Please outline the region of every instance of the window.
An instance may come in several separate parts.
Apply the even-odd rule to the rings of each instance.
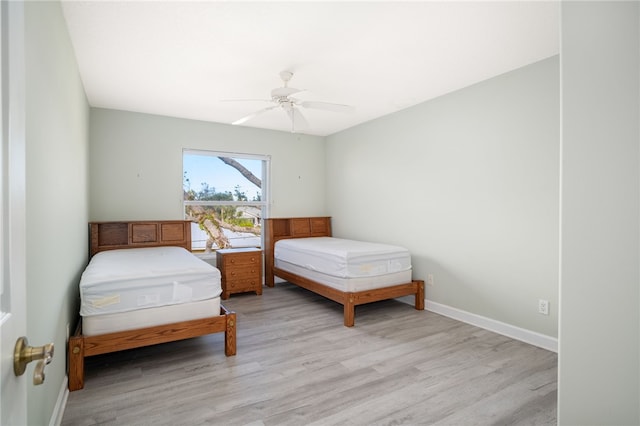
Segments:
[[[262,218],[267,215],[268,197],[269,156],[226,153],[196,150],[183,150],[183,201],[185,218],[192,221],[192,250],[208,252],[220,248],[247,247],[262,247]]]

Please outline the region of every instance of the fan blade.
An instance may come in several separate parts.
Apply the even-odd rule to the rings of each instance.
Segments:
[[[273,100],[269,99],[223,99],[225,100],[220,100],[220,102],[273,102]]]
[[[249,115],[239,119],[233,122],[232,125],[239,125],[245,123],[245,122],[254,118],[259,115],[263,114],[263,113],[273,109],[278,108],[279,105],[276,105],[263,109]]]
[[[310,128],[309,124],[301,112],[294,106],[284,108],[286,112],[291,120],[292,125],[291,132],[293,133],[297,130],[307,130]]]
[[[336,112],[354,112],[354,107],[347,105],[331,103],[314,101],[302,101],[299,105],[305,108],[319,109]]]

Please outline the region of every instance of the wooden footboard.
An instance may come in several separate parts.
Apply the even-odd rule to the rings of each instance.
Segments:
[[[225,356],[232,356],[236,354],[236,312],[229,311],[221,305],[219,316],[212,317],[132,330],[93,336],[82,336],[82,321],[80,320],[75,334],[70,337],[68,344],[68,355],[69,377],[68,385],[70,392],[84,388],[84,358],[91,356],[175,341],[220,332],[225,332]]]
[[[355,322],[355,306],[363,304],[410,295],[415,295],[414,305],[416,310],[424,310],[424,281],[420,280],[415,280],[410,283],[396,285],[357,292],[344,292],[309,279],[274,267],[274,274],[290,283],[294,284],[330,299],[343,305],[344,311],[344,325],[348,327],[354,326]]]
[[[311,217],[309,218],[289,218],[265,219],[265,282],[267,286],[273,287],[277,276],[291,283],[299,286],[342,304],[344,308],[344,325],[348,327],[354,326],[355,320],[355,306],[378,301],[410,295],[415,295],[414,305],[416,310],[424,310],[424,280],[413,280],[412,282],[375,289],[357,292],[344,292],[304,277],[275,267],[274,256],[275,243],[281,239],[326,236],[331,236],[331,225],[329,217]]]

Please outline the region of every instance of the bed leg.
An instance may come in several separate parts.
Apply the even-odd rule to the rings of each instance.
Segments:
[[[343,306],[344,306],[344,326],[349,327],[353,327],[355,322],[355,307],[354,298],[353,294],[347,294],[345,298]]]
[[[425,296],[424,281],[422,280],[414,280],[417,284],[417,289],[415,295],[415,309],[418,310],[424,310],[425,306]]]
[[[267,269],[267,271],[265,274],[265,285],[268,287],[273,288],[275,284],[275,279],[274,275],[272,271],[270,273]]]
[[[236,312],[229,312],[226,316],[225,342],[225,356],[231,356],[236,355]]]
[[[68,385],[69,391],[73,391],[81,389],[84,387],[84,340],[82,336],[70,336],[68,343],[68,366],[69,370],[68,375]]]

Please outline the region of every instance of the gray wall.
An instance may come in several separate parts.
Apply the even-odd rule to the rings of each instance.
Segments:
[[[640,15],[638,2],[562,2],[562,110],[563,120],[562,153],[561,298],[559,365],[559,423],[563,425],[640,425],[640,294],[639,290],[640,178],[639,146],[640,44]]]
[[[77,286],[80,273],[86,264],[87,254],[88,186],[88,130],[89,110],[59,2],[25,2],[26,108],[26,169],[27,273],[27,335],[31,344],[38,345],[53,341],[55,353],[52,363],[46,367],[46,381],[40,387],[28,386],[28,425],[48,424],[66,373],[66,325],[75,323],[77,316]]]
[[[104,109],[92,108],[90,124],[91,143],[90,156],[91,183],[90,210],[91,220],[183,219],[184,215],[182,208],[182,150],[187,148],[240,153],[271,155],[271,216],[297,216],[325,214],[324,144],[322,138],[190,120]]]
[[[398,244],[409,248],[413,256],[414,278],[426,280],[428,274],[434,274],[434,285],[425,288],[428,300],[550,336],[557,337],[558,291],[559,116],[559,58],[553,57],[419,105],[328,137],[327,142],[327,203],[335,235]],[[537,314],[538,299],[550,300],[550,316]]]

